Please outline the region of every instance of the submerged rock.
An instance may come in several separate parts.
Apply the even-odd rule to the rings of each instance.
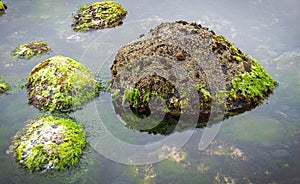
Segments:
[[[210,119],[212,109],[219,113],[214,113],[214,116],[223,115],[226,117],[246,111],[251,109],[262,102],[273,90],[277,83],[269,75],[259,63],[245,54],[222,36],[217,35],[212,31],[197,24],[179,21],[171,23],[162,23],[145,35],[129,43],[120,49],[111,68],[112,76],[112,94],[114,98],[114,104],[116,112],[126,121],[128,126],[144,131],[166,134],[174,129],[180,118],[184,122],[181,128],[189,127],[194,124],[187,122],[196,120],[196,127],[206,126],[206,122]],[[155,120],[163,118],[161,124],[149,125],[141,125],[140,120],[150,116]],[[128,115],[128,107],[140,118],[136,121],[136,117]]]
[[[47,53],[52,49],[47,45],[49,44],[45,42],[33,41],[35,42],[31,42],[23,44],[19,46],[12,52],[13,54],[16,58],[25,59],[29,59],[35,56],[39,56]]]
[[[82,127],[75,122],[71,119],[53,116],[48,115],[48,116],[38,118],[30,123],[24,130],[20,132],[15,136],[14,143],[10,148],[10,152],[14,152],[16,159],[19,163],[27,168],[32,171],[46,171],[52,169],[63,169],[73,165],[77,164],[82,154],[82,150],[86,147],[86,140],[85,133]]]
[[[115,27],[121,25],[123,20],[127,14],[127,10],[122,7],[119,3],[111,1],[104,1],[102,2],[97,2],[92,4],[81,6],[79,11],[78,12],[74,17],[73,15],[73,22],[72,26],[75,31],[85,31],[109,28]]]
[[[29,104],[33,105],[37,108],[41,110],[48,111],[70,111],[80,107],[87,101],[92,99],[99,94],[100,84],[95,80],[95,76],[82,64],[70,58],[62,56],[55,56],[40,63],[34,67],[32,71],[29,75],[27,79],[28,80],[27,87],[27,92],[29,96]]]

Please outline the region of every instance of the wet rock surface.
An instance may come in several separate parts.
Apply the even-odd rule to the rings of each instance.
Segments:
[[[111,1],[105,1],[101,2],[97,2],[92,4],[81,6],[80,9],[77,14],[73,16],[73,22],[72,26],[75,31],[85,31],[101,29],[108,28],[116,27],[117,26],[122,25],[124,19],[127,13],[127,10],[122,7],[119,3]]]
[[[28,76],[27,91],[29,98],[29,103],[39,109],[45,111],[71,111],[81,107],[84,103],[98,95],[100,84],[95,80],[95,76],[89,72],[89,70],[82,64],[70,58],[62,56],[54,56],[36,65]]]
[[[201,127],[205,126],[210,117],[213,108],[215,118],[218,116],[222,117],[213,121],[217,122],[229,116],[241,113],[253,108],[262,102],[273,90],[277,83],[269,75],[259,63],[241,51],[225,38],[216,34],[212,31],[197,24],[180,21],[169,23],[162,23],[153,29],[147,34],[129,43],[120,49],[111,68],[112,76],[112,94],[114,98],[114,104],[116,112],[120,114],[130,127],[136,128],[143,131],[166,134],[174,129],[177,122],[180,119],[185,121],[181,128],[189,127],[192,124],[187,123],[189,120],[197,122],[197,127]],[[128,117],[128,107],[136,115],[142,119],[149,116],[155,119],[163,119],[162,123],[150,126],[142,126],[134,116]]]

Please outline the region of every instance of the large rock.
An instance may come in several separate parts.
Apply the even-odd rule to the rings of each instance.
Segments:
[[[47,42],[41,41],[35,41],[33,42],[29,42],[21,45],[16,48],[12,53],[16,58],[25,59],[29,59],[35,56],[39,56],[48,53],[51,49],[48,44]]]
[[[68,111],[75,110],[80,107],[86,102],[92,99],[99,94],[100,84],[95,80],[95,76],[82,64],[70,58],[62,56],[55,56],[42,62],[35,66],[29,75],[27,79],[28,80],[27,87],[27,92],[29,96],[29,104],[33,105],[37,108],[44,111]]]
[[[117,54],[114,62],[111,68],[112,74],[112,94],[114,98],[114,104],[116,112],[120,114],[127,123],[128,126],[144,131],[166,134],[174,129],[179,119],[184,120],[183,128],[191,126],[188,122],[189,120],[194,121],[196,116],[196,121],[197,127],[205,126],[207,121],[210,119],[214,110],[213,116],[218,116],[227,117],[231,115],[243,112],[252,108],[261,103],[263,99],[271,93],[276,85],[276,81],[272,79],[264,69],[258,62],[242,52],[222,36],[217,35],[208,29],[196,24],[192,24],[182,21],[170,23],[162,23],[148,33],[122,47]],[[129,107],[139,118],[144,118],[150,116],[157,120],[163,117],[163,121],[159,124],[151,125],[148,120],[146,126],[139,123],[141,119],[133,116],[129,117],[127,109]]]

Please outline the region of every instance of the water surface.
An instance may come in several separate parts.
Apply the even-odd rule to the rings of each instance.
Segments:
[[[5,14],[0,17],[0,75],[6,79],[13,87],[8,93],[0,96],[0,183],[128,183],[227,183],[300,183],[300,162],[298,158],[300,153],[300,46],[299,38],[300,34],[299,8],[300,2],[296,0],[252,0],[246,1],[230,0],[226,1],[182,0],[149,1],[143,0],[119,1],[129,12],[123,26],[111,29],[82,33],[74,32],[71,28],[72,21],[71,17],[81,5],[95,1],[83,1],[76,0],[72,1],[21,0],[17,1],[4,0],[8,7]],[[29,173],[18,165],[12,156],[5,153],[9,146],[14,135],[24,127],[27,121],[43,114],[33,107],[27,104],[26,90],[20,87],[25,83],[28,74],[35,65],[46,58],[60,54],[76,59],[84,64],[93,72],[106,81],[110,78],[109,68],[118,49],[123,45],[143,34],[163,21],[183,20],[199,23],[226,37],[233,42],[244,52],[257,59],[265,68],[279,83],[274,93],[261,105],[250,111],[223,121],[219,132],[209,147],[204,150],[198,150],[199,140],[205,129],[197,129],[189,130],[192,134],[191,138],[170,158],[160,162],[141,166],[126,165],[110,160],[98,152],[96,142],[105,139],[103,135],[103,127],[119,139],[129,143],[139,145],[155,143],[166,137],[159,135],[151,135],[126,128],[113,114],[109,95],[104,93],[80,110],[69,115],[85,126],[90,144],[86,150],[79,165],[67,171],[46,173]],[[27,60],[16,60],[11,55],[11,51],[21,44],[37,40],[47,41],[52,48],[52,52],[44,56]],[[117,154],[123,153],[121,148]]]

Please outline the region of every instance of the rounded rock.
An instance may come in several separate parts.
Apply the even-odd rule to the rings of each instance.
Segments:
[[[86,140],[85,133],[82,127],[76,123],[73,119],[67,118],[59,117],[48,115],[49,116],[40,117],[34,120],[29,124],[26,127],[23,131],[17,133],[14,140],[14,144],[12,145],[11,150],[15,152],[16,159],[19,163],[27,168],[32,171],[45,171],[53,169],[62,169],[67,168],[73,165],[77,164],[82,154],[82,152],[86,145]],[[57,128],[53,128],[54,125]]]
[[[39,109],[45,111],[71,111],[81,107],[85,103],[93,98],[98,95],[100,87],[100,83],[95,80],[95,76],[82,64],[70,58],[62,56],[54,56],[42,62],[35,66],[29,75],[27,79],[28,80],[27,87],[27,92],[29,96],[29,103]]]

